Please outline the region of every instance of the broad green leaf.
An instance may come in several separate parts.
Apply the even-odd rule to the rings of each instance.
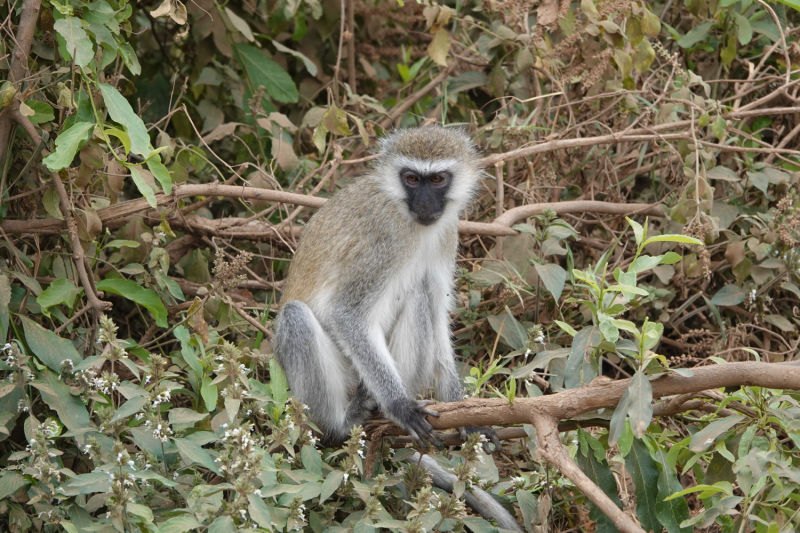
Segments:
[[[297,51],[291,49],[285,46],[276,40],[273,40],[272,43],[276,50],[292,55],[301,61],[306,69],[311,75],[316,77],[318,70],[316,64],[307,56]]]
[[[653,414],[652,401],[653,397],[652,388],[649,381],[643,371],[640,369],[634,375],[630,382],[628,389],[629,397],[628,410],[628,414],[630,418],[631,428],[635,436],[639,439],[644,435],[652,419]]]
[[[688,503],[685,498],[678,498],[670,500],[665,500],[672,494],[679,491],[683,488],[676,475],[667,464],[662,464],[662,470],[657,481],[656,516],[668,533],[692,533],[693,527],[680,527],[681,523],[690,518]]]
[[[658,256],[654,257],[645,255],[639,257],[629,266],[628,270],[629,272],[640,273],[650,270],[662,262],[662,256]]]
[[[250,45],[239,43],[234,46],[239,54],[243,69],[255,87],[263,86],[270,97],[279,102],[286,103],[296,103],[299,97],[296,85],[290,76],[274,61],[268,57],[259,49]]]
[[[747,417],[743,415],[735,414],[715,421],[693,435],[689,447],[690,451],[701,452],[707,449],[718,438]]]
[[[571,336],[574,337],[577,333],[577,332],[573,327],[566,323],[558,320],[554,320],[554,321],[560,328]]]
[[[207,410],[211,412],[215,409],[218,399],[218,391],[217,386],[211,383],[211,378],[208,376],[204,376],[201,387],[200,392]]]
[[[670,251],[663,255],[661,259],[660,264],[669,265],[675,264],[682,260],[682,256],[674,252]]]
[[[30,485],[30,481],[29,481],[19,473],[6,471],[0,478],[0,501],[5,501],[10,496],[16,493],[20,489],[29,485]]]
[[[58,375],[49,371],[42,371],[40,381],[30,382],[33,386],[37,387],[45,403],[58,414],[59,421],[70,430],[78,430],[90,427],[90,419],[86,407],[80,398],[71,394],[70,387],[58,379]]]
[[[661,27],[661,23],[659,17],[644,7],[644,13],[641,19],[641,28],[644,33],[652,37],[656,36],[660,33]],[[646,2],[643,6],[647,6]]]
[[[322,485],[322,490],[320,494],[320,503],[324,503],[341,485],[341,484],[344,479],[344,472],[337,470],[333,470],[328,475]]]
[[[566,272],[560,265],[551,263],[547,264],[537,264],[539,263],[533,265],[537,273],[545,286],[557,302],[559,300],[566,282]]]
[[[451,45],[449,33],[444,29],[439,29],[434,35],[433,39],[429,44],[427,50],[429,57],[437,64],[444,67],[447,67],[447,58]]]
[[[721,306],[731,306],[738,305],[745,300],[746,294],[743,289],[735,285],[726,285],[719,290],[712,298],[711,301],[714,305]]]
[[[566,363],[565,377],[565,388],[569,389],[573,388],[577,388],[589,383],[597,377],[598,367],[593,359],[592,354],[593,350],[601,342],[601,332],[597,326],[591,326],[581,329],[574,337],[572,346],[570,350],[570,355]]]
[[[732,170],[726,167],[719,165],[706,172],[706,176],[707,178],[720,180],[733,182],[737,182],[741,180],[738,174]]]
[[[263,499],[256,494],[249,494],[248,499],[249,503],[248,510],[250,516],[260,527],[268,530],[272,529],[270,512]]]
[[[56,172],[69,166],[83,143],[88,140],[95,124],[91,122],[77,122],[67,129],[61,132],[55,142],[56,149],[42,160],[46,167],[51,171]]]
[[[45,315],[49,317],[48,308],[62,304],[72,307],[75,299],[83,290],[78,288],[70,281],[62,278],[58,278],[53,281],[46,290],[43,291],[36,300]]]
[[[627,389],[620,400],[615,409],[610,421],[608,439],[610,445],[616,444],[622,435],[625,427],[625,422],[627,418],[628,409],[630,404],[630,390]]]
[[[626,216],[626,220],[633,229],[637,246],[641,244],[644,238],[644,229],[642,225]]]
[[[80,494],[87,494],[107,492],[110,488],[111,484],[108,472],[91,472],[76,476],[65,483],[58,489],[59,494],[70,496],[76,496]]]
[[[144,521],[148,523],[152,523],[154,519],[152,511],[150,507],[132,502],[128,502],[126,505],[126,509],[128,513],[141,517]]]
[[[649,237],[645,242],[645,246],[652,243],[657,242],[674,242],[692,244],[698,245],[702,245],[702,242],[698,239],[691,237],[683,235],[658,235],[660,236]]]
[[[46,102],[34,100],[26,100],[25,103],[28,107],[34,111],[34,114],[27,118],[34,124],[38,124],[55,120],[54,111],[52,107]]]
[[[746,17],[735,11],[732,13],[736,23],[736,34],[740,44],[743,46],[748,44],[752,40],[753,34],[753,30],[749,21]]]
[[[657,517],[656,505],[657,499],[657,487],[659,474],[657,466],[644,443],[637,438],[632,444],[631,452],[625,458],[625,464],[631,475],[635,489],[636,503],[636,514],[643,529],[647,531],[661,531],[662,526]]]
[[[140,173],[139,167],[135,166],[130,166],[129,169],[134,182],[138,189],[145,198],[150,206],[154,208],[157,207],[157,201],[153,190]]]
[[[129,135],[127,132],[114,128],[110,128],[103,131],[108,136],[112,136],[118,138],[123,145],[126,155],[131,152],[131,140]]]
[[[129,102],[121,95],[117,89],[107,83],[98,84],[111,119],[125,127],[130,138],[131,148],[132,152],[141,156],[147,158],[153,150],[147,130],[141,118],[135,114]]]
[[[182,456],[191,463],[196,463],[206,468],[219,475],[219,471],[212,457],[207,450],[203,449],[200,445],[187,439],[183,439],[175,438],[174,442]]]
[[[172,194],[172,180],[168,170],[164,164],[160,160],[159,154],[149,158],[146,164],[163,189],[164,193],[168,195]]]
[[[44,328],[27,317],[20,315],[19,317],[22,323],[25,335],[26,342],[35,356],[48,367],[54,371],[60,374],[63,361],[70,359],[76,366],[82,359],[82,357],[69,340],[58,336],[57,334]]]
[[[710,30],[714,24],[713,22],[707,22],[698,26],[680,38],[676,43],[683,48],[689,48],[698,43],[706,39],[707,39]]]
[[[579,453],[576,458],[576,461],[583,472],[620,508],[623,508],[618,493],[618,489],[614,475],[606,462],[599,462],[593,453],[589,453],[585,455]],[[598,507],[591,503],[589,503],[590,508],[589,519],[596,521],[596,525],[595,530],[599,533],[608,533],[617,531],[612,522]]]
[[[712,125],[712,131],[718,139],[722,140],[725,134],[727,127],[727,121],[720,116],[716,118]]]
[[[97,283],[97,289],[101,291],[107,291],[124,297],[148,309],[156,320],[156,324],[160,327],[167,327],[167,312],[163,303],[155,292],[149,289],[142,287],[137,283],[131,280],[116,278],[102,280]]]
[[[167,520],[158,527],[158,533],[185,533],[190,531],[201,530],[205,525],[197,521],[194,517],[187,515],[173,517]]]
[[[514,350],[523,350],[527,347],[528,339],[527,331],[511,314],[507,313],[500,316],[489,316],[488,321],[494,331],[499,334],[501,339]]]
[[[537,513],[538,503],[538,499],[530,492],[523,490],[517,490],[516,495],[517,501],[525,524],[529,524],[534,525],[539,523],[540,518]]]
[[[789,319],[783,316],[774,314],[769,314],[764,317],[765,322],[766,322],[777,327],[783,331],[789,333],[795,331],[795,327]]]
[[[89,64],[92,60],[94,56],[94,50],[90,39],[87,33],[82,27],[81,20],[71,16],[68,16],[55,22],[53,27],[64,40],[66,51],[73,57],[75,64],[83,67]]]
[[[645,290],[638,287],[629,285],[618,284],[616,285],[612,285],[607,288],[608,291],[619,292],[630,294],[634,294],[638,295],[647,296],[649,293]]]
[[[800,0],[777,0],[780,2],[793,8],[798,11],[800,11]]]
[[[270,389],[273,398],[278,405],[285,405],[289,397],[288,388],[288,383],[285,375],[280,365],[275,358],[269,360],[270,374]]]
[[[148,398],[144,396],[135,396],[127,401],[119,407],[110,421],[112,423],[120,420],[127,419],[139,412],[148,401]]]

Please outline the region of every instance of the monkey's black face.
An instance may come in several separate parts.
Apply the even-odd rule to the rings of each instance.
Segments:
[[[400,171],[400,178],[406,194],[406,201],[410,211],[421,225],[428,226],[436,222],[443,214],[447,200],[447,193],[452,181],[452,174],[446,171],[431,173],[421,173],[411,169],[405,168]]]

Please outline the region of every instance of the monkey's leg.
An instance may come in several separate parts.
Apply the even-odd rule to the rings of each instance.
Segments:
[[[289,301],[284,307],[277,320],[275,331],[274,347],[285,373],[293,395],[309,407],[310,417],[324,433],[325,441],[331,443],[340,442],[348,437],[350,428],[348,424],[348,390],[354,384],[353,371],[346,362],[309,307],[300,301]]]

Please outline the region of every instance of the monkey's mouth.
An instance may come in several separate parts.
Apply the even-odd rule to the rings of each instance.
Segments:
[[[416,221],[420,224],[424,226],[429,226],[433,224],[442,217],[441,213],[434,215],[416,215]]]

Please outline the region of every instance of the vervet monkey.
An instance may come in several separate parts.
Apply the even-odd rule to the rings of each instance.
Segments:
[[[314,215],[304,229],[284,287],[279,315],[276,320],[274,347],[294,395],[308,407],[310,417],[324,433],[324,441],[332,445],[346,440],[353,425],[362,425],[377,409],[420,442],[433,443],[438,437],[425,416],[439,416],[414,397],[432,387],[441,402],[462,400],[463,391],[456,368],[449,324],[458,242],[459,215],[471,200],[482,173],[478,152],[468,136],[460,130],[435,127],[399,130],[384,139],[372,170],[336,194]],[[442,485],[453,477],[427,457],[424,465]],[[500,527],[519,529],[514,519],[494,500],[507,522]],[[476,509],[498,520],[496,509]]]

